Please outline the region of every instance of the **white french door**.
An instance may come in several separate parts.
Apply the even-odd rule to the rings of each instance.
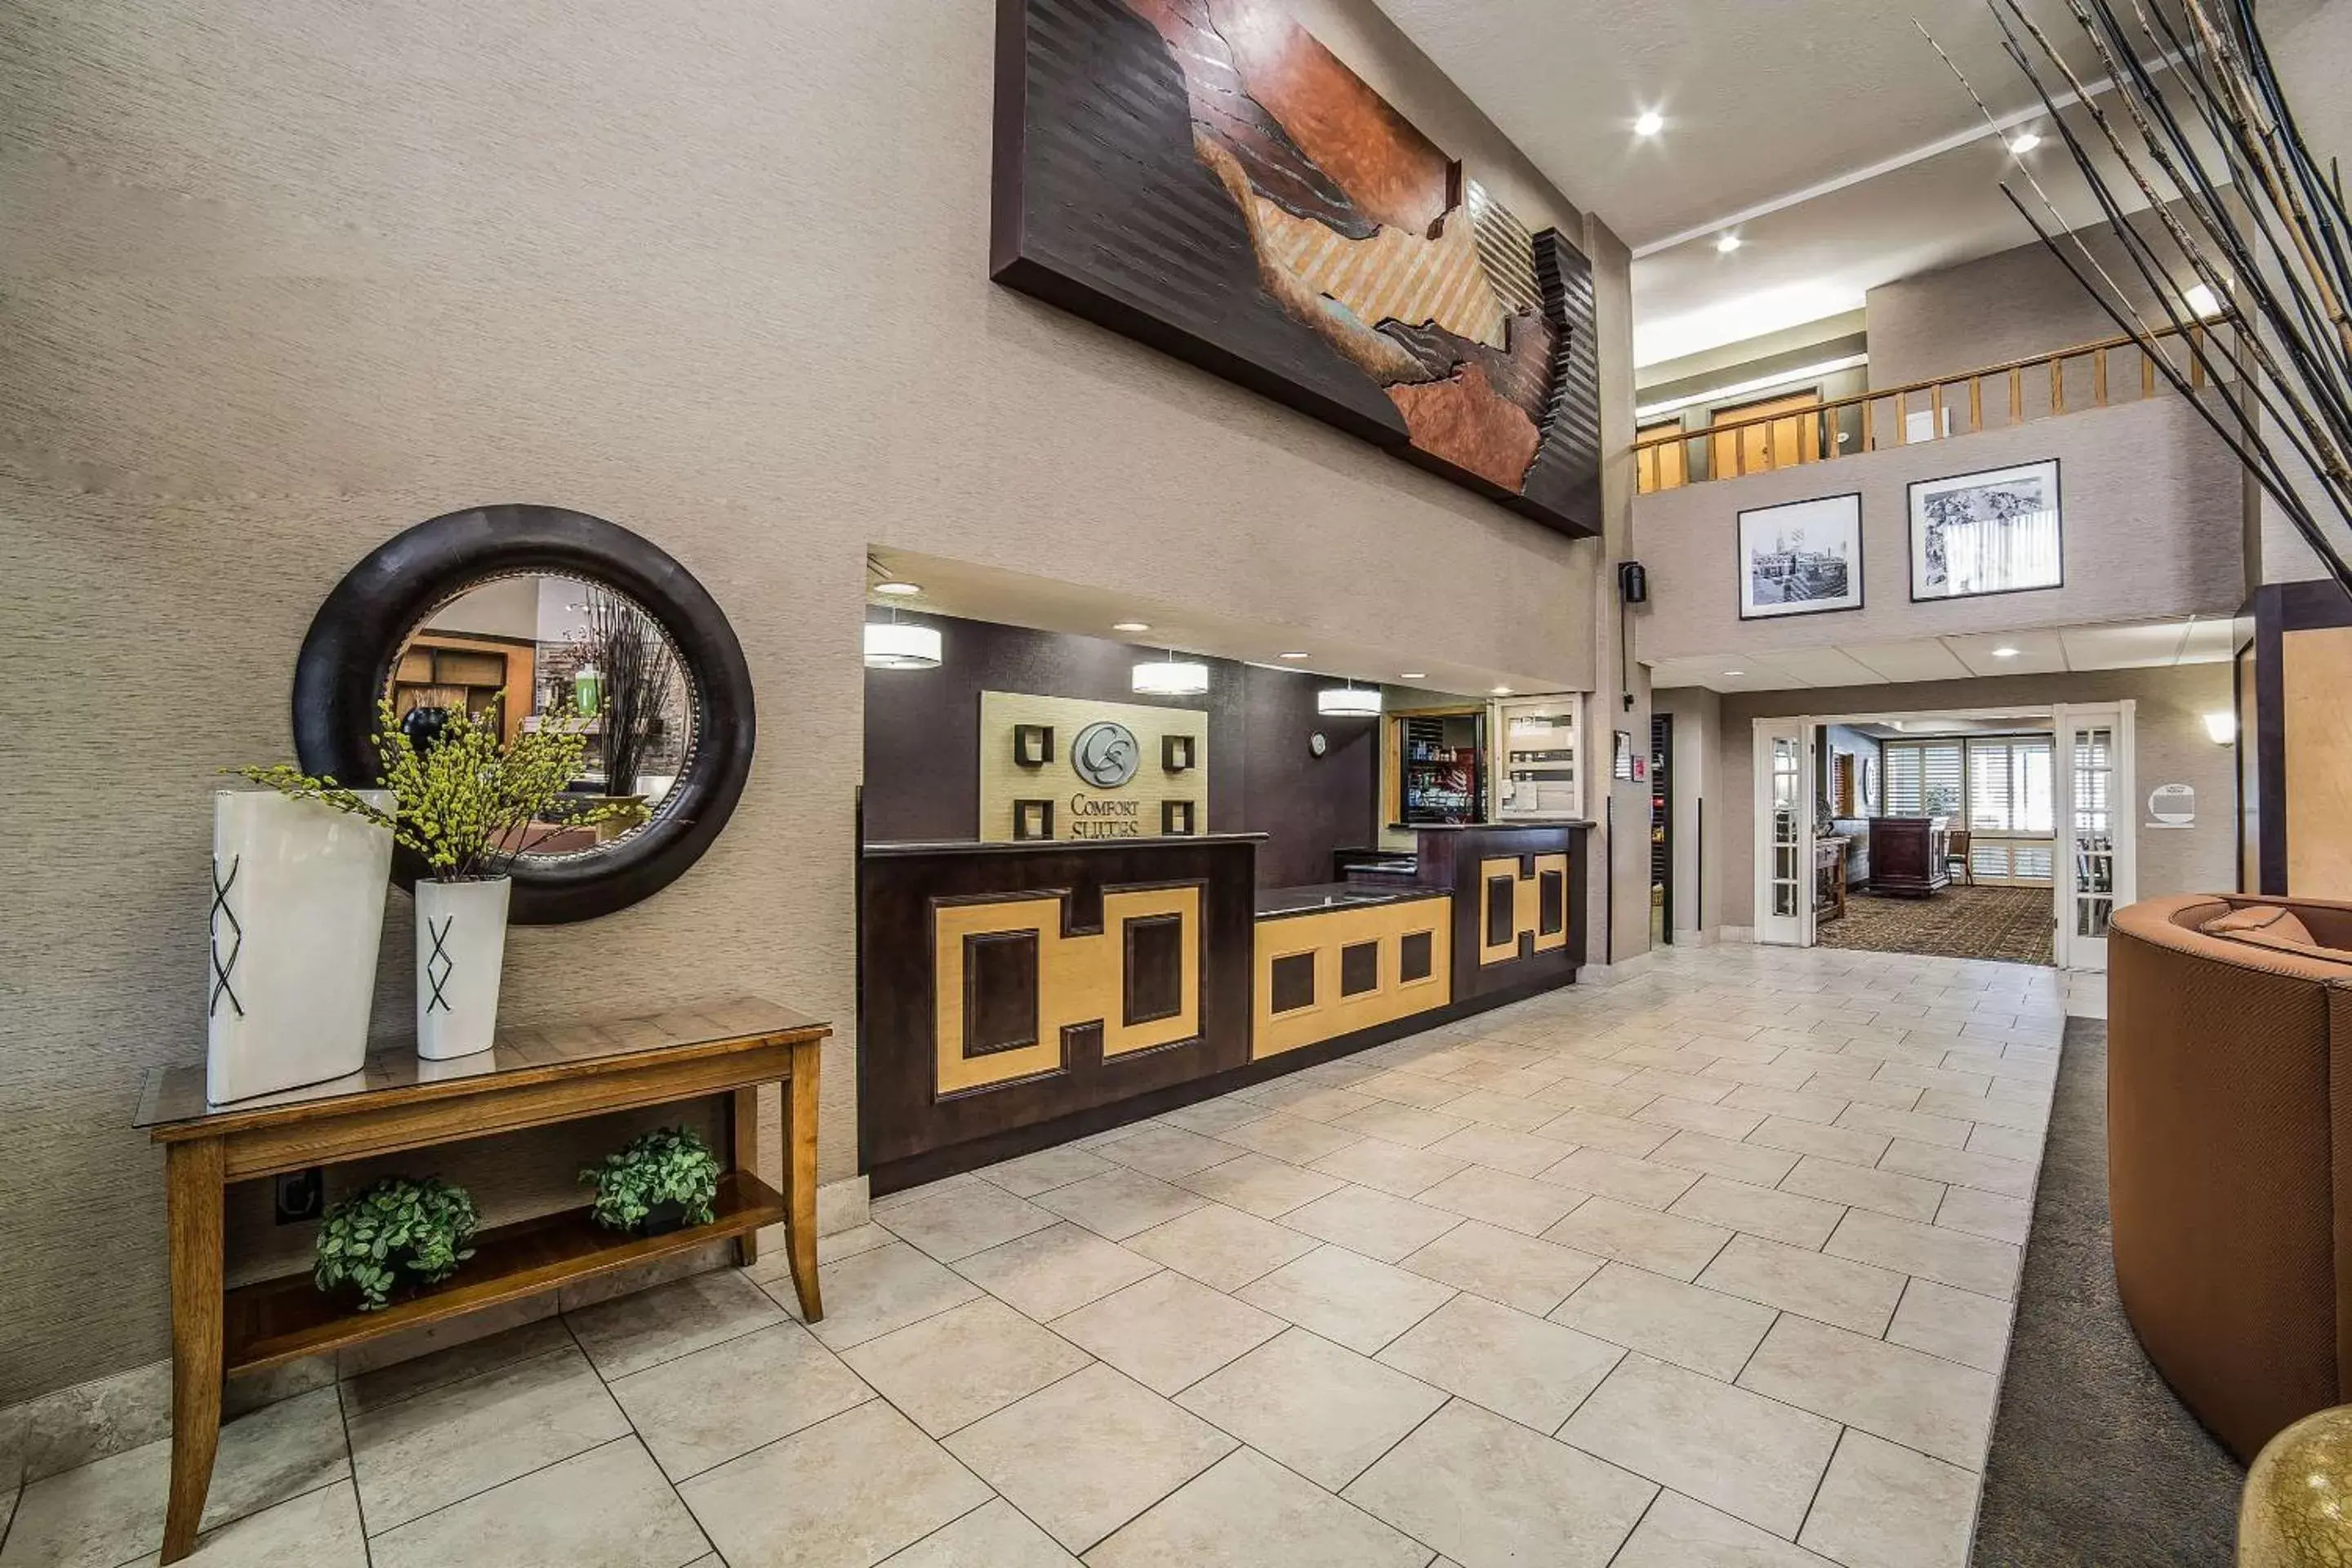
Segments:
[[[1809,720],[1756,720],[1755,724],[1755,941],[1763,943],[1805,947],[1814,942],[1814,863],[1812,752]]]
[[[2103,971],[2106,968],[2106,935],[2114,910],[2136,900],[2134,743],[2134,704],[2127,702],[2091,706],[2059,706],[2053,710],[2057,765],[2053,771],[2056,848],[2053,874],[2056,963],[2063,969]]]

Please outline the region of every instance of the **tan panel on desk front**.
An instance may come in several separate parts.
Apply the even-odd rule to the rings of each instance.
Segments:
[[[2352,900],[2352,626],[2286,631],[2282,639],[2282,660],[2287,891],[2294,896]]]
[[[1198,883],[1105,892],[1103,931],[1066,937],[1062,931],[1064,900],[1058,894],[934,905],[935,1091],[940,1097],[1021,1080],[1064,1067],[1064,1030],[1099,1020],[1106,1060],[1190,1038],[1200,1033],[1202,889]],[[965,957],[969,937],[1028,932],[1036,942],[1036,1040],[1028,1046],[967,1056],[965,1047]],[[1126,1024],[1125,921],[1163,916],[1178,920],[1181,971],[1175,1015],[1132,1025]]]
[[[1555,952],[1567,946],[1568,856],[1563,852],[1534,856],[1534,875],[1520,877],[1521,858],[1517,856],[1487,858],[1480,862],[1477,924],[1481,966],[1507,962],[1519,957],[1521,936],[1533,935],[1533,952]],[[1513,884],[1513,930],[1508,939],[1501,943],[1487,941],[1486,901],[1488,886],[1496,879],[1509,879]],[[1547,934],[1541,930],[1540,912],[1541,888],[1547,873],[1560,878],[1561,929]]]
[[[1341,908],[1327,912],[1264,919],[1256,923],[1253,1059],[1263,1058],[1444,1005],[1451,1000],[1452,898],[1442,895],[1382,905]],[[1272,1007],[1275,961],[1303,954],[1313,959],[1314,1001],[1276,1015]],[[1378,984],[1372,990],[1344,998],[1340,994],[1342,950],[1368,942],[1378,947]],[[1401,981],[1402,943],[1410,936],[1428,937],[1429,973],[1415,981]]]

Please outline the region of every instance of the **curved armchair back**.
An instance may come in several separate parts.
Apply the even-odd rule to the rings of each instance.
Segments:
[[[2301,1415],[2352,1399],[2352,951],[2337,962],[2321,946],[2289,952],[2203,932],[2201,925],[2239,907],[2283,903],[2306,923],[2316,944],[2352,943],[2352,905],[2225,895],[2189,895],[2142,902],[2116,912],[2109,938],[2109,1184],[2116,1273],[2124,1308],[2152,1361],[2191,1410],[2242,1460]]]

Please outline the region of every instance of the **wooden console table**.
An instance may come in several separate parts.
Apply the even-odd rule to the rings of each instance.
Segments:
[[[448,1062],[423,1062],[407,1047],[372,1057],[359,1074],[216,1109],[206,1105],[202,1062],[150,1073],[135,1122],[165,1146],[173,1355],[172,1479],[162,1562],[169,1564],[193,1551],[215,1456],[225,1379],[488,1308],[722,1239],[733,1239],[740,1262],[753,1261],[760,1227],[786,1220],[791,1273],[805,1320],[821,1320],[814,1218],[819,1052],[831,1026],[764,1001],[742,999],[640,1017],[562,1026],[502,1028],[490,1050]],[[473,1256],[447,1282],[410,1292],[373,1313],[317,1290],[309,1272],[225,1289],[224,1204],[226,1183],[722,1093],[731,1098],[726,1164],[710,1223],[649,1237],[597,1228],[585,1206],[481,1231]],[[756,1174],[758,1086],[783,1084],[784,1190],[781,1195]]]

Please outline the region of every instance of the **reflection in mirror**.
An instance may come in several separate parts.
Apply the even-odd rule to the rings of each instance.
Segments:
[[[520,575],[478,584],[434,610],[402,645],[388,687],[395,718],[413,740],[425,745],[459,710],[503,743],[548,724],[576,728],[587,738],[583,768],[556,804],[520,832],[520,853],[534,859],[595,854],[634,837],[660,816],[694,753],[696,702],[672,637],[635,601],[604,584],[552,575]],[[598,821],[576,820],[608,806]]]

